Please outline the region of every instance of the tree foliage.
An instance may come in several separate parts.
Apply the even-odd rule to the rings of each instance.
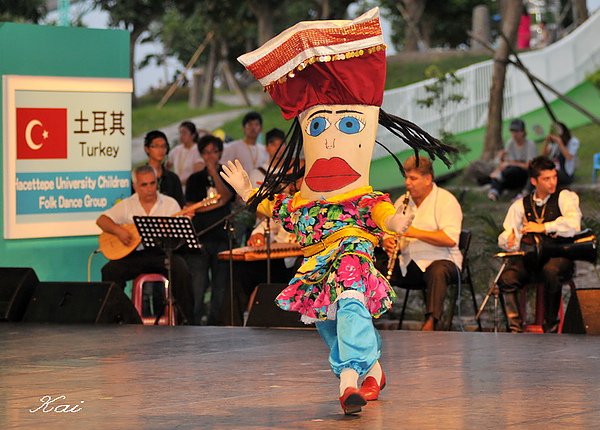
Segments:
[[[420,20],[417,24],[422,36],[430,46],[456,47],[469,41],[467,31],[471,29],[472,11],[475,6],[482,5],[487,5],[493,13],[497,10],[497,2],[493,0],[449,0],[441,1],[427,0],[424,11]],[[380,0],[382,11],[391,22],[393,34],[392,41],[396,49],[400,50],[404,47],[407,25],[398,8],[399,0]]]
[[[16,1],[4,0],[0,0],[0,21],[21,22],[38,23],[47,13],[46,0],[20,0]]]
[[[109,26],[126,30],[130,33],[130,75],[133,80],[135,76],[135,44],[145,31],[147,31],[153,23],[161,17],[168,3],[162,0],[94,0],[94,5],[109,13]],[[134,95],[134,103],[136,102]]]

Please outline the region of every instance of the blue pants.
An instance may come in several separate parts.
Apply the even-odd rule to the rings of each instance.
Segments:
[[[353,298],[343,298],[336,302],[338,306],[336,320],[316,321],[316,328],[330,350],[329,360],[332,371],[338,378],[343,369],[350,368],[354,370],[361,376],[365,375],[380,357],[381,353],[381,339],[373,324],[371,315],[364,305],[358,300]]]

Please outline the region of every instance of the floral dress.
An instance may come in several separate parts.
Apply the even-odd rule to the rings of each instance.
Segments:
[[[336,306],[330,307],[341,295],[353,297],[353,290],[361,294],[355,295],[365,299],[367,308],[373,317],[377,318],[388,310],[396,296],[387,279],[374,267],[373,260],[374,244],[370,241],[360,237],[351,236],[342,238],[315,255],[303,259],[303,263],[290,283],[276,298],[277,305],[284,310],[299,312],[305,322],[334,318]],[[394,210],[388,195],[372,191],[371,187],[366,187],[369,192],[356,194],[346,199],[331,201],[305,201],[294,207],[294,197],[279,195],[270,203],[271,215],[280,221],[284,229],[296,235],[301,246],[308,246],[318,242],[332,233],[349,226],[361,228],[381,239],[384,232],[373,217],[373,209],[378,205],[390,205],[389,212]]]

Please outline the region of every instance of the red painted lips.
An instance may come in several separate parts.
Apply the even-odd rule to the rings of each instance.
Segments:
[[[357,172],[344,160],[338,157],[334,157],[330,159],[321,158],[316,160],[312,167],[304,179],[305,182],[310,189],[317,192],[325,192],[337,190],[357,180],[361,175]]]

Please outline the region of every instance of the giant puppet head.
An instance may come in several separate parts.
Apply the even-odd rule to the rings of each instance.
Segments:
[[[285,119],[296,118],[287,150],[291,154],[300,155],[297,146],[303,147],[305,160],[304,181],[300,192],[302,197],[313,200],[331,197],[369,184],[369,170],[379,122],[415,149],[426,148],[431,156],[443,155],[447,149],[438,150],[439,141],[408,121],[380,112],[384,91],[386,68],[385,47],[379,19],[379,9],[375,8],[353,20],[332,20],[301,22],[286,30],[254,51],[237,58],[260,82],[280,108]],[[266,197],[270,193],[259,190],[258,197]],[[288,171],[289,166],[281,165],[278,169]],[[292,141],[295,136],[300,142],[298,146]]]
[[[369,184],[369,170],[378,123],[379,107],[382,103],[386,69],[385,48],[377,8],[372,10],[352,21],[340,20],[301,22],[283,32],[258,49],[240,57],[239,61],[258,79],[281,109],[285,119],[298,118],[302,133],[305,161],[305,176],[300,195],[309,199],[324,198]]]

